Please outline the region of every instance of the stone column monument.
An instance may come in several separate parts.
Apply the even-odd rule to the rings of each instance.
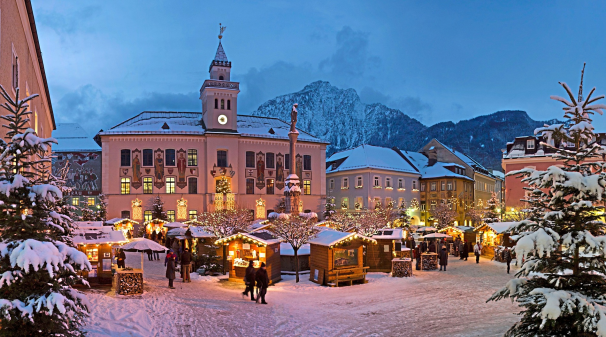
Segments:
[[[289,174],[285,181],[286,187],[284,188],[285,200],[285,213],[299,215],[299,207],[301,190],[299,178],[296,173],[296,144],[299,132],[296,130],[297,116],[297,110],[298,104],[294,103],[291,112],[291,124],[289,134],[288,134],[290,142],[290,167]]]

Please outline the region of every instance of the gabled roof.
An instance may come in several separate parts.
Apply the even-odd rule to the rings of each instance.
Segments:
[[[415,152],[402,151],[402,153],[410,159],[417,168],[420,173],[423,179],[428,179],[446,177],[459,178],[461,179],[474,180],[464,175],[458,174],[448,169],[448,167],[455,167],[464,168],[464,167],[455,163],[451,163],[437,162],[432,166],[428,166],[428,158],[421,153]]]
[[[327,161],[327,166],[326,173],[330,173],[365,168],[370,168],[387,170],[406,173],[419,174],[416,168],[393,149],[369,145],[362,145],[353,149],[347,150],[333,154]]]
[[[498,234],[501,234],[507,232],[510,227],[515,224],[517,223],[515,222],[498,222],[494,223],[488,223],[475,229],[475,231],[480,231],[488,227],[494,231]]]
[[[399,240],[403,239],[405,234],[402,228],[384,228],[379,230],[371,237],[374,239],[382,239]]]
[[[326,230],[324,231],[320,231],[316,236],[316,237],[308,241],[311,244],[313,244],[332,247],[333,245],[337,244],[342,241],[351,239],[359,239],[376,244],[376,240],[361,235],[356,233],[343,232],[331,230]]]
[[[476,171],[480,173],[486,174],[491,176],[492,175],[489,170],[485,168],[485,167],[475,160],[462,152],[456,150],[447,146],[438,140],[434,138],[433,140],[434,140],[440,144],[446,149],[456,156],[462,161],[466,164],[471,167]]]
[[[92,139],[94,138],[88,136],[85,130],[77,123],[58,123],[56,130],[52,131],[52,135],[59,143],[52,146],[53,152],[101,152],[101,147]]]
[[[228,60],[225,52],[222,46],[221,41],[219,41],[219,44],[217,49],[216,54],[214,58],[215,61],[227,62]]]

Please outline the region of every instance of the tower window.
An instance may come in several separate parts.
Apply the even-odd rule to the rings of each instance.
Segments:
[[[218,150],[217,153],[217,166],[220,167],[227,167],[227,151],[223,150]]]
[[[215,99],[215,109],[218,109],[218,99]]]
[[[221,99],[221,109],[224,110],[225,108],[225,100],[223,99]]]
[[[219,80],[224,80],[224,76],[220,75],[222,76],[219,76]]]
[[[227,100],[227,110],[231,110],[231,103],[230,105],[231,101],[232,100]]]

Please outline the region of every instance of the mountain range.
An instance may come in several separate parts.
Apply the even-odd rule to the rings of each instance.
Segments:
[[[508,142],[513,141],[515,137],[533,134],[534,129],[552,121],[538,121],[531,119],[525,111],[514,110],[500,111],[494,113],[456,122],[449,121],[427,126],[397,109],[393,109],[379,103],[364,104],[354,89],[340,89],[325,81],[316,81],[306,86],[300,91],[279,96],[262,104],[252,114],[258,116],[275,117],[289,122],[292,104],[298,103],[298,118],[297,127],[331,143],[327,148],[327,156],[339,151],[365,144],[389,147],[396,146],[402,150],[417,151],[430,140],[435,138],[445,144],[470,156],[488,168],[502,170],[501,165],[502,151]]]

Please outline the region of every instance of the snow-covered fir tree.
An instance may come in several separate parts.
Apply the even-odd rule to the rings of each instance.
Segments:
[[[98,198],[99,200],[98,206],[98,210],[95,213],[95,220],[98,221],[106,221],[107,215],[107,197],[103,194],[99,194]]]
[[[328,196],[326,199],[324,214],[325,219],[328,219],[336,213],[336,209],[335,198],[331,196]]]
[[[405,200],[403,200],[401,204],[399,206],[397,212],[397,221],[393,222],[396,223],[399,227],[408,228],[409,228],[411,219],[411,217],[408,213],[407,206]]]
[[[492,223],[499,222],[500,220],[499,215],[497,211],[499,208],[499,204],[496,192],[492,192],[491,198],[486,202],[487,206],[483,214],[483,219],[484,223]]]
[[[152,204],[152,219],[168,220],[167,219],[167,215],[164,209],[163,203],[164,205],[164,203],[160,197],[161,196],[158,196],[153,199]]]
[[[554,96],[550,97],[565,104],[564,111],[565,123],[550,125],[534,130],[537,135],[543,136],[542,146],[555,150],[554,159],[558,159],[558,165],[551,166],[544,171],[526,168],[509,174],[522,176],[530,195],[526,200],[529,205],[529,218],[511,226],[509,230],[518,237],[515,249],[518,262],[523,264],[515,279],[510,280],[505,288],[495,293],[489,300],[496,300],[509,297],[523,307],[520,321],[508,330],[506,336],[606,336],[606,235],[606,225],[603,220],[604,208],[603,203],[606,196],[606,165],[601,157],[604,152],[592,125],[592,117],[596,112],[602,114],[606,105],[594,103],[605,96],[593,97],[595,88],[583,99],[582,78],[577,99],[566,83],[561,83],[569,98]]]
[[[72,220],[59,212],[59,207],[55,204],[63,198],[61,189],[49,172],[51,161],[48,155],[55,140],[38,138],[33,129],[25,128],[29,120],[28,104],[37,94],[19,101],[19,88],[14,99],[0,85],[0,92],[5,101],[2,106],[9,113],[1,117],[6,123],[8,143],[0,140],[0,336],[82,336],[80,329],[88,312],[88,301],[84,295],[71,287],[77,283],[86,283],[76,272],[81,269],[92,269],[86,255],[73,247],[71,236]]]
[[[95,221],[96,218],[95,213],[94,211],[89,208],[85,206],[81,208],[81,215],[80,220],[83,221]]]

